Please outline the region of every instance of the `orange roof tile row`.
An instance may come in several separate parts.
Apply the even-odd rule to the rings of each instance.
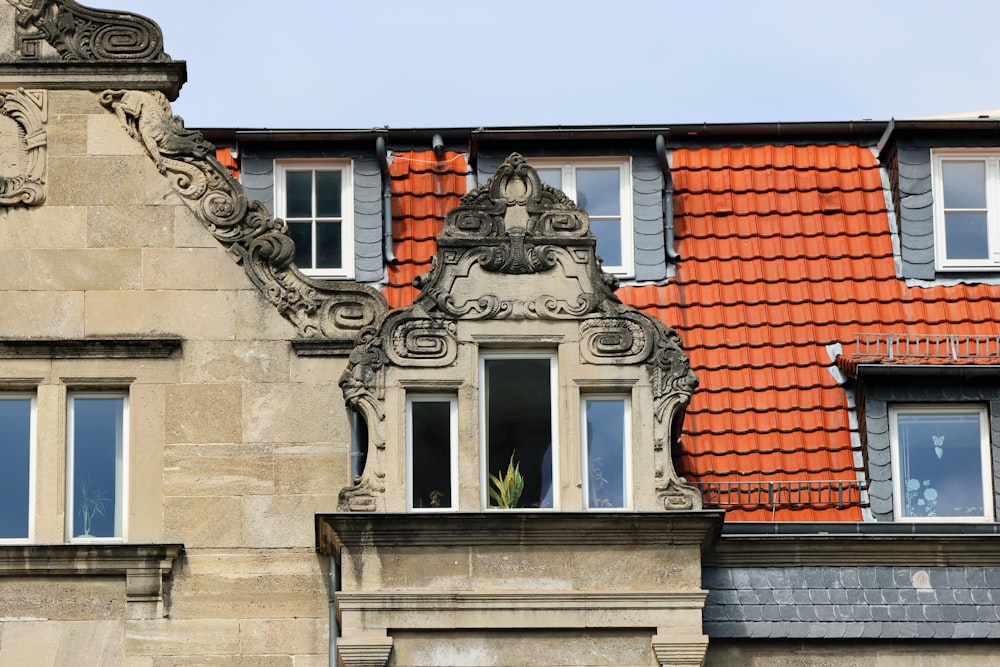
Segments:
[[[392,199],[394,254],[398,262],[388,268],[388,286],[382,290],[390,306],[394,308],[410,305],[420,292],[413,285],[413,278],[431,270],[431,258],[436,251],[435,239],[443,226],[446,213],[459,204],[461,196],[465,194],[469,170],[462,153],[446,152],[440,160],[433,151],[407,151],[394,154],[390,167]]]

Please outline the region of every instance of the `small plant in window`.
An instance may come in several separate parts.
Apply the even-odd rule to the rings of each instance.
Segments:
[[[515,465],[514,456],[512,453],[506,473],[499,471],[498,475],[489,475],[492,486],[489,490],[490,497],[494,503],[493,507],[506,508],[517,508],[524,485],[524,479],[519,470],[519,463]]]
[[[595,457],[590,460],[590,476],[589,485],[590,507],[597,508],[611,508],[613,505],[608,495],[609,482],[604,475],[601,466],[602,461],[600,457]]]
[[[440,508],[442,499],[444,496],[444,492],[435,489],[430,491],[428,495],[429,499],[429,506],[433,508]]]
[[[91,530],[93,519],[97,517],[101,517],[105,516],[109,499],[102,488],[89,481],[82,484],[79,491],[79,501],[78,510],[81,516],[83,527],[82,536],[91,536]]]
[[[936,508],[938,500],[938,491],[930,485],[930,480],[920,480],[913,478],[906,481],[904,493],[907,516],[921,515],[926,516],[937,516]]]

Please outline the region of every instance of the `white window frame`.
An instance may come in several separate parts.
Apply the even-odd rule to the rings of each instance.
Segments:
[[[318,278],[353,278],[355,274],[355,231],[353,185],[353,169],[351,159],[282,159],[274,162],[275,217],[288,221],[287,212],[286,174],[290,172],[303,171],[332,171],[341,173],[341,228],[342,268],[316,267],[316,222],[325,220],[334,221],[334,219],[311,217],[312,233],[312,267],[298,267],[306,276]],[[315,187],[313,187],[313,210],[315,213]],[[301,222],[305,219],[293,219]]]
[[[897,522],[949,523],[984,522],[992,522],[994,517],[993,473],[992,464],[992,444],[990,438],[989,410],[985,404],[939,404],[896,404],[888,406],[892,478],[893,482],[893,514]],[[923,415],[965,413],[979,412],[981,469],[982,473],[983,515],[971,517],[951,516],[932,516],[928,517],[904,516],[904,475],[902,469],[902,457],[900,448],[898,420],[899,415],[912,414]]]
[[[129,396],[127,391],[69,391],[66,398],[66,438],[65,527],[67,539],[71,542],[107,542],[118,543],[126,541],[128,533],[130,466],[130,421]],[[122,453],[116,467],[120,466],[120,470],[116,470],[116,499],[120,499],[120,517],[116,517],[117,530],[116,535],[108,537],[82,536],[74,536],[75,509],[74,505],[75,427],[75,400],[92,398],[118,398],[122,400]]]
[[[557,356],[555,351],[495,351],[481,352],[478,360],[479,394],[479,441],[481,507],[486,511],[496,511],[500,512],[519,511],[543,512],[558,511],[560,506],[559,462],[560,452],[558,433],[559,429],[559,393]],[[487,449],[487,439],[488,429],[486,419],[485,363],[488,359],[545,359],[549,360],[551,428],[552,508],[520,508],[514,510],[490,506],[488,490],[490,486],[489,456]]]
[[[580,431],[582,464],[581,468],[583,497],[584,508],[588,511],[621,511],[633,509],[632,450],[632,424],[631,395],[626,392],[604,392],[602,393],[581,393],[580,408]],[[603,508],[590,506],[589,442],[587,435],[587,403],[594,400],[619,400],[624,402],[623,427],[623,463],[624,505],[620,507]]]
[[[453,394],[413,393],[408,393],[406,399],[406,494],[407,510],[415,512],[453,512],[459,510],[458,445],[458,405],[457,396]],[[413,431],[413,404],[423,402],[447,402],[449,406],[449,431],[450,490],[451,506],[436,508],[431,507],[423,508],[413,506],[414,472],[412,439]]]
[[[937,270],[950,271],[996,269],[1000,268],[1000,151],[984,149],[934,149],[932,153],[932,182],[935,264]],[[949,259],[947,254],[945,228],[944,181],[942,165],[947,162],[977,162],[984,161],[986,176],[986,198],[989,256],[985,259]]]
[[[34,393],[20,392],[1,392],[0,401],[7,400],[30,400],[29,433],[29,469],[28,492],[28,533],[26,537],[5,538],[0,536],[0,544],[23,544],[33,542],[35,533],[35,520],[37,491],[36,487],[37,467],[37,397]]]
[[[622,265],[602,264],[602,271],[625,278],[634,276],[634,242],[632,167],[630,157],[575,157],[573,158],[531,158],[530,163],[535,169],[548,169],[559,168],[562,172],[562,190],[572,201],[577,201],[576,186],[576,169],[614,168],[619,170],[621,259]],[[602,216],[592,216],[588,211],[588,216],[594,221]]]

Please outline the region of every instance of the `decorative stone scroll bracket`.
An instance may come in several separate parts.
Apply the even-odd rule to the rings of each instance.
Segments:
[[[376,289],[350,281],[317,281],[304,276],[294,264],[294,244],[282,219],[272,219],[260,201],[249,201],[242,187],[214,157],[214,148],[199,132],[186,129],[181,118],[172,114],[169,102],[162,93],[133,90],[108,90],[100,95],[101,104],[115,113],[125,130],[142,146],[161,174],[168,178],[171,186],[200,222],[244,269],[250,280],[296,329],[300,337],[352,343],[360,331],[388,309],[386,301]]]
[[[80,5],[73,0],[7,0],[17,8],[17,56],[23,60],[37,60],[44,57],[41,41],[48,43],[63,61],[152,62],[170,60],[163,50],[162,32],[157,24],[149,19],[132,13],[94,9]]]

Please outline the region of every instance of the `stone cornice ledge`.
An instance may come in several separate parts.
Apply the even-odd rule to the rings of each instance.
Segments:
[[[7,338],[0,338],[0,359],[24,358],[62,359],[83,358],[118,359],[145,359],[168,358],[182,348],[182,338],[175,336],[164,336],[134,337],[115,337],[70,339],[28,338],[19,339]]]
[[[87,90],[98,91],[110,88],[118,89],[153,90],[161,91],[171,101],[176,100],[183,85],[187,79],[186,61],[143,62],[139,63],[72,61],[53,60],[32,62],[0,62],[0,88],[43,88],[51,90]]]
[[[0,576],[73,575],[127,575],[138,571],[161,576],[170,573],[174,563],[183,549],[183,545],[175,543],[107,544],[75,543],[48,545],[0,545]]]
[[[498,545],[573,545],[577,544],[625,546],[656,545],[697,545],[704,551],[717,536],[722,525],[723,511],[633,512],[533,512],[499,511],[484,513],[422,514],[342,512],[316,515],[317,548],[321,553],[338,556],[343,546],[396,546],[419,547]]]
[[[747,567],[901,565],[918,566],[994,566],[1000,563],[1000,524],[862,524],[784,523],[780,524],[729,524],[704,558],[704,566]]]

